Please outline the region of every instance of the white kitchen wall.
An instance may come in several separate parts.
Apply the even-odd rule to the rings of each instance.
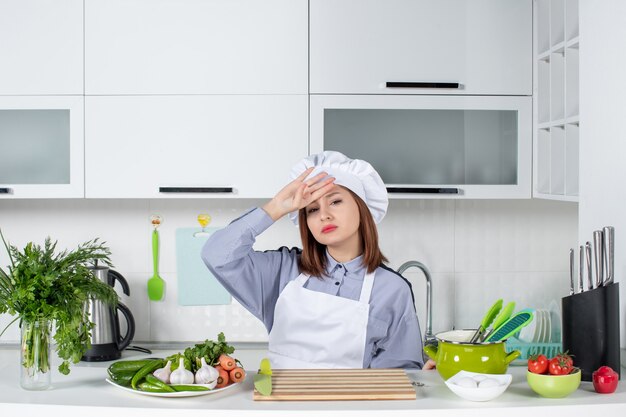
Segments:
[[[623,121],[626,111],[626,85],[623,81],[623,70],[626,65],[626,50],[623,43],[626,38],[626,27],[623,23],[626,16],[626,2],[618,0],[592,1],[581,0],[579,9],[581,38],[580,71],[580,195],[579,240],[581,244],[591,239],[593,231],[608,225],[615,226],[615,281],[620,283],[620,321],[621,348],[626,348],[626,292],[624,278],[626,274],[626,251],[623,244],[626,234],[626,188],[623,183],[626,173],[626,126]],[[626,352],[622,356],[622,364],[626,364]]]
[[[490,304],[499,297],[517,302],[518,307],[547,307],[550,301],[568,294],[568,249],[577,243],[578,206],[572,203],[538,200],[392,200],[388,214],[380,226],[381,246],[394,270],[407,260],[420,260],[430,269],[433,279],[433,329],[435,333],[449,329],[475,327]],[[11,243],[21,247],[30,240],[41,244],[48,235],[59,242],[59,247],[73,248],[79,243],[99,236],[110,246],[115,267],[130,283],[131,297],[122,296],[122,300],[133,312],[137,326],[135,341],[195,341],[214,337],[222,330],[231,341],[265,341],[267,336],[263,325],[233,300],[232,305],[192,307],[177,306],[176,286],[175,230],[180,227],[195,227],[197,213],[208,212],[213,218],[211,226],[223,226],[252,206],[263,204],[263,200],[7,200],[0,202],[0,228]],[[164,302],[150,302],[147,297],[146,283],[151,274],[151,213],[162,215],[160,274],[168,283]],[[259,250],[274,249],[280,246],[300,246],[297,230],[287,219],[283,219],[259,237],[255,248]],[[413,284],[419,318],[425,332],[425,282],[419,270],[410,269],[404,274]],[[16,342],[20,334],[15,323],[0,339],[0,343]],[[0,249],[0,264],[6,267],[9,258]],[[0,317],[1,329],[12,319],[6,315]]]

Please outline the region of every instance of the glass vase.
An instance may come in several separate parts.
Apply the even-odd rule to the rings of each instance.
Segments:
[[[21,341],[20,364],[20,384],[23,389],[30,390],[44,390],[50,387],[51,383],[51,365],[50,361],[51,347],[50,341],[51,337],[51,322],[48,320],[43,320],[27,321],[23,320],[21,323]]]

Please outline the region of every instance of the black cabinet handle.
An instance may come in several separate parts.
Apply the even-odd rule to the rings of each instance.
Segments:
[[[159,192],[162,193],[233,193],[233,187],[159,187]]]
[[[451,89],[460,89],[460,83],[444,82],[386,82],[386,88],[418,88]]]
[[[13,192],[14,191],[10,188],[0,188],[0,194],[12,194]]]
[[[401,193],[424,194],[459,194],[459,188],[441,188],[437,187],[427,188],[403,187],[387,187],[387,191],[390,193]]]

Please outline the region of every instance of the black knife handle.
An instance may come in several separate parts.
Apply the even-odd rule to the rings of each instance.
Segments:
[[[459,188],[445,188],[435,187],[427,188],[405,187],[387,187],[387,191],[390,193],[402,193],[425,194],[459,194]]]
[[[233,187],[159,187],[159,192],[162,193],[233,193]]]
[[[454,89],[460,89],[460,83],[448,82],[386,82],[386,88],[415,88]]]
[[[12,194],[13,192],[14,191],[10,188],[0,188],[0,194]]]

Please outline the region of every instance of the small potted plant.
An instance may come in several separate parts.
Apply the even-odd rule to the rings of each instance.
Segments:
[[[66,376],[70,371],[70,363],[78,363],[84,353],[90,346],[90,332],[94,326],[84,306],[90,298],[115,306],[119,299],[113,288],[95,277],[88,268],[88,264],[95,261],[111,266],[109,249],[97,239],[80,244],[75,250],[56,252],[57,241],[53,243],[48,236],[43,247],[30,242],[21,250],[12,245],[8,245],[0,231],[4,246],[9,256],[10,263],[6,270],[0,267],[0,314],[7,313],[18,316],[7,327],[19,319],[21,332],[21,386],[26,389],[35,390],[47,389],[50,385],[50,341],[51,335],[56,344],[56,351],[62,362],[57,369]]]

